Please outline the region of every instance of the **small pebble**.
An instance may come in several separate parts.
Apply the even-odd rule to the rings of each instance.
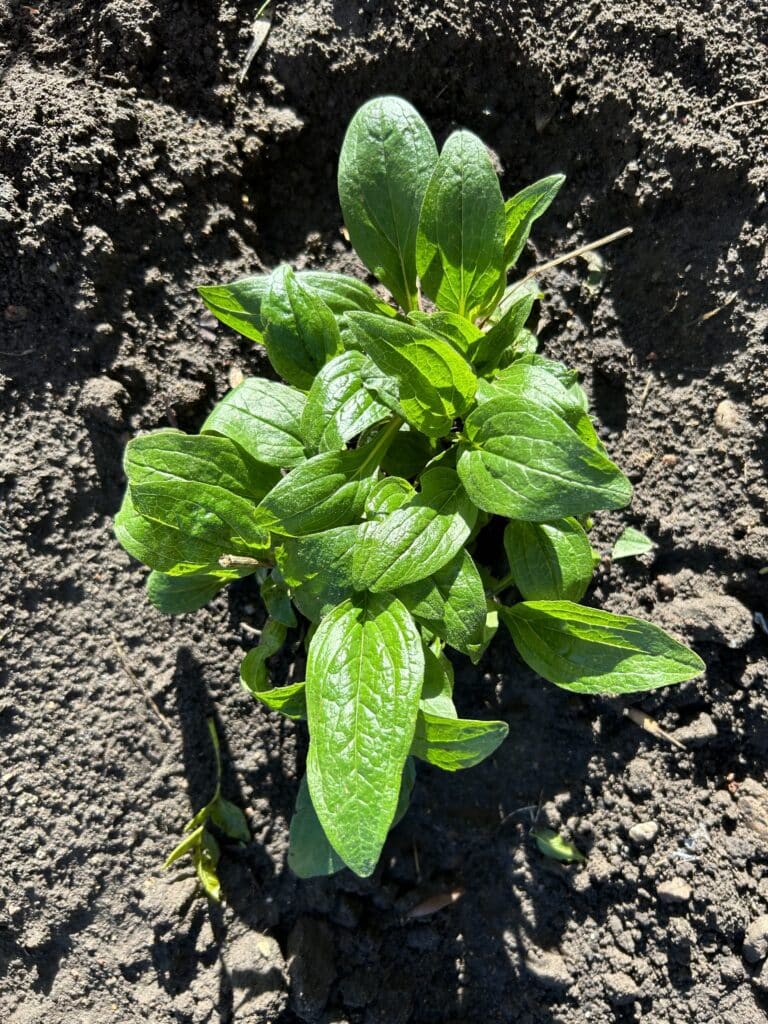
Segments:
[[[692,892],[691,886],[681,878],[674,878],[668,881],[660,883],[657,887],[657,897],[664,903],[670,904],[680,902],[686,902],[691,898]]]
[[[742,949],[742,955],[748,963],[755,964],[765,959],[768,952],[768,915],[761,915],[752,922],[747,929]]]
[[[604,979],[605,988],[611,1003],[617,1006],[627,1005],[639,999],[641,995],[640,989],[632,977],[625,972],[619,971],[607,974]]]
[[[647,821],[636,824],[629,829],[629,837],[636,845],[646,845],[654,842],[658,833],[658,824],[654,821]]]
[[[731,400],[725,399],[717,405],[714,415],[714,425],[718,432],[723,436],[727,436],[737,431],[740,427],[741,419],[737,406]]]

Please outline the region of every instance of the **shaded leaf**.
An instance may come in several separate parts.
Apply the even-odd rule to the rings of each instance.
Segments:
[[[504,545],[515,585],[525,600],[561,600],[580,601],[588,588],[594,569],[592,547],[586,533],[576,519],[568,518],[546,523],[533,523],[512,520],[504,530]]]

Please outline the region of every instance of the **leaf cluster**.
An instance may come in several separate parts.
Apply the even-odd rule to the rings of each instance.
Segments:
[[[258,645],[245,655],[241,682],[264,706],[309,724],[309,753],[291,828],[289,863],[302,876],[333,872],[346,865],[363,877],[373,872],[388,832],[409,805],[415,758],[447,771],[471,767],[491,755],[508,733],[505,722],[461,719],[454,704],[450,648],[477,663],[502,620],[524,661],[550,682],[575,692],[619,694],[689,679],[703,668],[697,656],[649,623],[578,605],[589,585],[596,559],[587,534],[591,512],[627,505],[632,487],[598,440],[576,373],[540,355],[530,323],[538,287],[507,281],[536,219],[547,209],[564,180],[559,174],[540,180],[505,202],[486,147],[472,132],[456,131],[439,152],[425,123],[406,101],[386,96],[363,105],[348,127],[341,154],[337,184],[349,238],[363,262],[394,299],[391,305],[366,283],[344,275],[279,267],[272,273],[199,289],[206,306],[219,320],[263,347],[280,381],[250,377],[224,397],[194,437],[166,429],[130,441],[124,462],[129,487],[114,528],[124,548],[151,568],[147,592],[156,607],[173,614],[195,610],[235,578],[253,576],[269,615]],[[286,686],[271,680],[268,665],[291,629],[308,621],[306,678]],[[492,520],[502,521],[507,574],[498,581],[481,561]]]
[[[168,868],[186,854],[190,854],[198,879],[207,895],[217,902],[221,900],[221,888],[217,870],[220,857],[220,848],[212,827],[226,837],[247,844],[251,838],[244,812],[235,804],[223,797],[221,790],[221,762],[219,740],[213,721],[209,719],[207,724],[215,755],[216,783],[214,794],[210,801],[194,815],[184,828],[185,835],[166,859],[164,867]]]

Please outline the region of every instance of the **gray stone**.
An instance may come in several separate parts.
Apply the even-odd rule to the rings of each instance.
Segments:
[[[742,949],[742,955],[748,963],[755,964],[765,959],[768,954],[768,915],[761,915],[752,922],[747,929]]]
[[[692,892],[691,886],[681,878],[675,878],[661,883],[657,886],[657,897],[664,903],[670,904],[680,902],[686,902],[691,898]]]
[[[629,829],[629,837],[634,844],[642,846],[650,844],[654,842],[658,833],[658,824],[654,821],[647,821],[636,824]]]
[[[709,714],[703,712],[689,724],[680,728],[675,731],[675,737],[687,746],[693,747],[702,746],[717,736],[717,727]]]

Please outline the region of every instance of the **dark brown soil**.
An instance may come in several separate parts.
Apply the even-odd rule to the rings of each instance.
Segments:
[[[275,3],[273,30],[242,85],[238,82],[256,4],[237,0],[29,0],[0,0],[0,351],[4,690],[0,699],[2,825],[0,829],[0,1009],[12,1024],[249,1022],[609,1024],[616,1022],[755,1024],[768,1014],[765,911],[768,898],[768,698],[766,691],[768,520],[766,516],[768,101],[768,62],[768,11],[761,0],[605,3],[318,0]],[[375,878],[298,882],[285,867],[286,833],[305,747],[304,732],[256,707],[235,681],[239,657],[259,620],[246,584],[195,616],[169,620],[149,608],[142,594],[143,573],[115,544],[110,525],[122,491],[121,450],[132,433],[173,423],[192,430],[226,388],[230,370],[263,371],[260,353],[203,316],[192,286],[277,264],[358,270],[340,231],[334,169],[344,126],[359,103],[379,92],[401,93],[422,111],[441,142],[456,124],[478,131],[499,157],[506,192],[560,169],[569,181],[535,237],[541,260],[627,224],[635,233],[608,250],[602,286],[590,291],[583,261],[550,275],[541,333],[547,350],[582,369],[606,443],[637,485],[631,511],[599,518],[597,537],[606,552],[622,524],[638,525],[659,543],[654,556],[601,566],[591,599],[603,606],[652,618],[691,640],[708,663],[707,677],[636,702],[687,741],[687,753],[640,731],[614,702],[569,696],[530,676],[501,635],[478,670],[462,669],[458,697],[463,713],[491,711],[510,722],[510,738],[492,762],[456,778],[421,768],[413,810],[393,834]],[[205,716],[214,713],[224,744],[227,794],[247,807],[255,842],[223,856],[224,908],[207,907],[185,867],[164,875],[160,864],[213,782]],[[524,808],[540,800],[547,823],[573,836],[589,857],[580,869],[546,860],[534,846]],[[408,920],[407,911],[426,896],[462,888],[462,898],[433,916]],[[651,821],[658,831],[645,845],[630,838],[632,826]]]

